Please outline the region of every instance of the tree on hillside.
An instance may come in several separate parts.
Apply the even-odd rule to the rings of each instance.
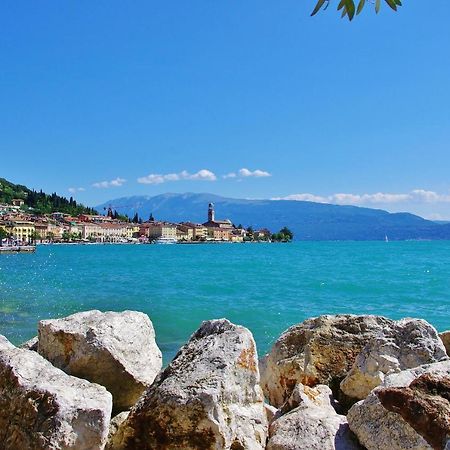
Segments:
[[[274,234],[271,236],[271,240],[275,242],[291,242],[293,239],[293,234],[291,230],[286,227],[283,227],[279,232]]]
[[[351,21],[354,17],[356,15],[360,14],[366,4],[366,0],[340,0],[337,7],[338,11],[341,11],[341,17],[347,17]],[[318,0],[316,5],[311,15],[313,16],[321,10],[327,9],[331,2],[331,0]],[[398,7],[402,6],[402,0],[383,0],[392,10],[397,11]],[[372,3],[374,3],[376,13],[380,12],[382,0],[372,0]]]

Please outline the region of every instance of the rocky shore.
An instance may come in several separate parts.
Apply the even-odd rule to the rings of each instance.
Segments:
[[[59,319],[41,321],[38,325],[38,336],[17,348],[0,335],[0,449],[35,449],[120,450],[131,449],[166,450],[259,450],[351,450],[450,449],[450,332],[439,334],[428,322],[418,319],[392,320],[378,316],[335,315],[312,318],[291,327],[279,337],[268,354],[260,359],[250,330],[222,319],[203,322],[166,368],[162,369],[162,360],[151,321],[144,313],[130,311],[114,312],[87,311]]]

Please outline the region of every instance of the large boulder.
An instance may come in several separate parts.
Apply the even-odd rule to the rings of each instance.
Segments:
[[[406,448],[415,450],[434,449],[450,449],[450,360],[403,371],[386,377],[382,385],[374,389],[366,399],[355,404],[348,413],[347,417],[350,428],[357,436],[360,442],[369,450],[387,449],[392,450],[402,450]]]
[[[340,385],[342,392],[349,397],[359,400],[366,398],[372,390],[383,382],[386,375],[447,359],[446,350],[435,329],[427,321],[416,319],[403,319],[386,326],[382,334],[372,338],[357,357],[352,368]]]
[[[279,407],[288,399],[297,383],[309,386],[324,384],[330,386],[335,396],[339,398],[339,384],[350,370],[356,358],[369,340],[393,324],[392,320],[383,317],[375,316],[338,315],[334,316],[326,315],[304,321],[291,327],[280,336],[273,346],[269,354],[261,360],[261,385],[267,398],[272,405]]]
[[[312,388],[298,384],[289,398],[279,411],[281,415],[270,424],[267,450],[356,450],[361,448],[348,426],[345,416],[338,415],[332,405],[332,392],[328,386],[320,385]]]
[[[444,332],[439,334],[439,336],[444,345],[446,349],[447,355],[450,356],[450,331],[446,331]]]
[[[267,432],[267,420],[263,394],[259,384],[259,374],[255,342],[249,330],[231,323],[227,319],[205,321],[181,349],[167,368],[159,374],[152,386],[132,409],[128,417],[114,436],[113,449],[192,450],[224,449],[235,450],[259,450],[265,447]]]
[[[50,320],[44,320],[39,323],[39,335],[38,352],[53,364],[67,373],[105,386],[113,394],[114,411],[128,410],[152,382],[162,367],[162,355],[156,344],[154,328],[148,316],[144,313],[131,311],[117,312],[102,312],[94,310],[74,314],[65,318]]]
[[[38,450],[57,449],[95,450],[104,448],[108,433],[112,404],[111,394],[103,387],[69,375],[56,368],[34,351],[16,348],[0,335],[0,436],[1,448],[7,450],[30,449]]]

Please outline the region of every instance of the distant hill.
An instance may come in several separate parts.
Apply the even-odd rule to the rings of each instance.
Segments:
[[[189,220],[196,222],[205,222],[208,202],[215,202],[216,218],[223,219],[228,218],[236,225],[251,226],[258,228],[266,227],[273,231],[277,231],[287,225],[294,233],[295,239],[306,240],[384,240],[386,235],[392,240],[425,239],[450,239],[450,224],[439,224],[408,213],[389,213],[383,210],[300,201],[274,200],[251,200],[227,198],[211,194],[197,194],[193,193],[177,194],[168,193],[151,197],[147,196],[137,196],[115,199],[96,207],[100,212],[110,204],[120,213],[132,217],[136,213],[146,221],[152,212],[156,219],[176,222]]]
[[[60,212],[72,215],[87,214],[95,213],[95,210],[77,203],[71,196],[70,199],[59,196],[55,193],[49,195],[42,192],[42,190],[38,192],[30,189],[25,186],[12,183],[3,178],[0,178],[0,204],[11,204],[12,199],[20,199],[24,200],[25,205],[32,208],[36,213],[47,214],[54,212]]]

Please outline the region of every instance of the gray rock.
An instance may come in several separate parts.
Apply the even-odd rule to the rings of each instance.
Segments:
[[[447,355],[450,356],[450,330],[448,331],[446,331],[440,334],[439,335],[440,338],[444,345],[446,349]]]
[[[416,319],[404,319],[386,325],[379,336],[372,337],[356,359],[352,368],[340,385],[341,389],[346,396],[361,400],[366,398],[372,390],[383,382],[386,375],[427,364],[437,362],[448,358],[444,346],[439,338],[436,330],[427,321]]]
[[[392,320],[377,316],[338,315],[334,316],[327,315],[307,320],[286,330],[278,339],[273,346],[270,352],[260,363],[261,373],[261,384],[265,394],[269,401],[273,406],[279,407],[287,400],[298,383],[309,386],[324,384],[331,387],[335,396],[339,398],[339,384],[350,370],[358,355],[370,339],[380,333],[387,327],[392,326]]]
[[[38,351],[38,337],[36,336],[21,344],[20,347],[21,348],[33,351]]]
[[[67,373],[105,386],[113,394],[114,411],[128,410],[152,382],[162,366],[162,358],[161,353],[155,342],[155,334],[152,323],[146,314],[132,311],[102,313],[95,310],[74,314],[63,319],[46,320],[39,322],[39,353],[55,365]]]
[[[443,399],[435,388],[431,389],[431,393],[425,393],[416,386],[423,381],[422,377],[427,377],[431,376],[438,379],[450,381],[450,360],[426,365],[387,376],[381,386],[374,389],[366,399],[355,404],[349,411],[347,417],[350,428],[356,435],[361,443],[369,450],[379,450],[383,449],[396,450],[410,449],[415,450],[450,447],[450,441],[437,447],[428,442],[437,435],[434,429],[429,427],[430,423],[442,431],[437,420],[431,414],[440,413],[438,407],[445,405],[449,406],[450,389],[447,393],[447,400]],[[447,412],[448,437],[450,435],[450,425]],[[417,402],[419,402],[422,413],[418,415]],[[422,430],[425,424],[426,430]]]
[[[249,330],[231,323],[226,319],[206,321],[182,348],[167,368],[159,374],[152,386],[132,409],[127,419],[119,428],[114,441],[113,449],[196,450],[201,449],[260,450],[265,447],[267,432],[267,421],[263,394],[259,384],[259,374],[255,342]]]
[[[7,450],[30,449],[38,450],[59,449],[94,450],[103,449],[106,443],[112,406],[112,395],[103,387],[68,375],[53,366],[36,352],[17,348],[0,335],[0,436],[1,448]]]
[[[313,388],[301,385],[297,385],[292,394],[280,411],[289,411],[280,416],[270,424],[267,450],[356,450],[361,448],[356,439],[349,429],[345,416],[338,415],[332,405],[332,393],[329,387],[323,385],[319,385]]]

